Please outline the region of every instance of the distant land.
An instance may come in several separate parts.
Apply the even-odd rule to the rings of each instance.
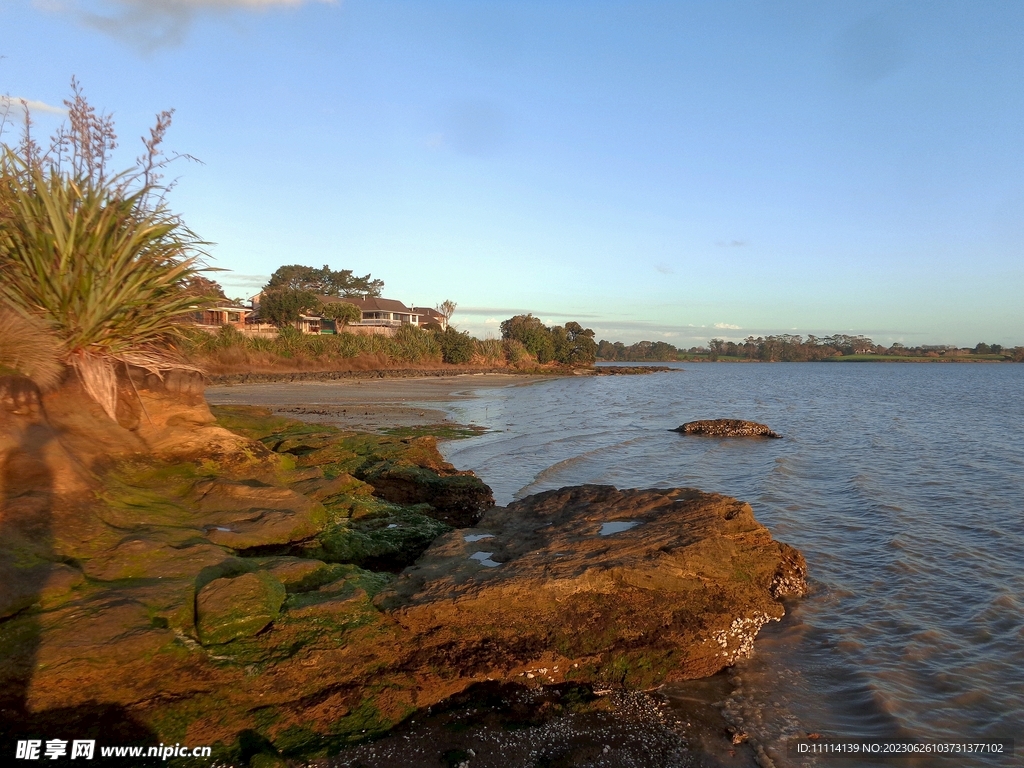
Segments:
[[[971,348],[962,348],[951,345],[925,345],[909,347],[896,343],[888,347],[873,342],[869,337],[839,334],[823,337],[783,334],[758,337],[749,336],[740,342],[711,339],[707,345],[681,349],[662,341],[643,341],[630,345],[602,340],[598,343],[597,360],[604,362],[670,362],[674,361],[763,362],[797,362],[820,361],[868,362],[1024,362],[1024,346],[1007,347],[981,342]]]

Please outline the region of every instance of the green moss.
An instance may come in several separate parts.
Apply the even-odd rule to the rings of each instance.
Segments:
[[[265,572],[252,572],[230,579],[218,579],[211,582],[197,595],[196,605],[197,609],[196,626],[202,645],[225,644],[237,639],[255,635],[276,618],[286,597],[285,587],[272,574]]]
[[[470,438],[487,432],[488,428],[476,425],[434,424],[430,425],[409,426],[385,428],[380,431],[384,434],[403,438],[429,436],[439,439],[449,440]]]
[[[217,420],[218,425],[243,436],[253,439],[260,439],[268,435],[290,429],[301,428],[304,423],[279,416],[275,416],[270,409],[250,406],[210,406],[211,411]]]
[[[321,548],[320,559],[333,562],[350,563],[383,570],[399,570],[415,561],[437,536],[450,530],[450,526],[425,514],[423,507],[405,507],[375,500],[361,504],[360,515],[353,514],[353,519],[339,521],[320,534],[318,538]]]

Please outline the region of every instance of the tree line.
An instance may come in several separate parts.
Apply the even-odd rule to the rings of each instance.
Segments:
[[[598,360],[630,362],[687,360],[696,357],[714,361],[725,358],[771,362],[803,362],[866,354],[893,357],[912,357],[935,358],[964,355],[965,351],[951,345],[922,345],[909,347],[898,342],[886,347],[863,335],[836,334],[823,337],[780,334],[745,338],[738,342],[712,338],[707,345],[682,349],[663,341],[641,341],[631,345],[604,340],[598,341],[597,356]],[[1015,361],[1024,361],[1024,347],[1005,348],[998,344],[980,342],[966,353],[981,356],[996,356]]]

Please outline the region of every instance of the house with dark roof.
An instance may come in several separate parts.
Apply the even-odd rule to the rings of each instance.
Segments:
[[[413,307],[413,312],[419,316],[419,326],[422,327],[430,323],[435,323],[441,326],[442,330],[447,330],[447,320],[443,314],[432,308],[422,307]]]
[[[344,298],[329,296],[319,296],[320,301],[325,304],[340,303],[347,303],[355,306],[361,311],[361,319],[357,322],[348,323],[348,328],[390,328],[395,329],[407,324],[418,326],[422,324],[420,313],[397,300],[377,297],[357,298]],[[325,320],[321,327],[325,327],[329,321]]]
[[[386,298],[372,297],[361,298],[320,295],[316,298],[324,305],[343,303],[350,304],[359,309],[361,316],[359,321],[349,322],[344,326],[345,330],[358,333],[376,333],[389,335],[402,326],[408,324],[420,327],[432,322],[437,323],[443,328],[448,327],[444,317],[434,309],[420,307],[410,308],[400,301]],[[343,328],[338,322],[312,315],[303,315],[296,325],[302,332],[312,334],[330,334],[338,332]],[[258,310],[261,293],[251,298],[254,314],[249,324],[258,323]]]

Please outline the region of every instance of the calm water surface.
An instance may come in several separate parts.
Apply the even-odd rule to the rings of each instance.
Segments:
[[[942,765],[1024,765],[1024,364],[825,364],[695,364],[678,373],[556,380],[477,393],[480,397],[451,405],[454,419],[490,426],[492,433],[445,445],[446,456],[459,467],[473,469],[494,488],[498,503],[569,484],[604,483],[624,487],[691,486],[747,499],[775,537],[801,549],[808,561],[813,593],[790,606],[786,621],[763,629],[753,658],[740,664],[723,684],[678,688],[676,695],[712,698],[762,745],[777,765],[814,763],[786,759],[783,740],[802,731],[857,737],[941,739],[1017,738],[1017,756],[1008,760],[941,760]],[[782,440],[730,440],[681,436],[668,430],[684,422],[704,418],[741,418],[764,422],[786,437]]]

